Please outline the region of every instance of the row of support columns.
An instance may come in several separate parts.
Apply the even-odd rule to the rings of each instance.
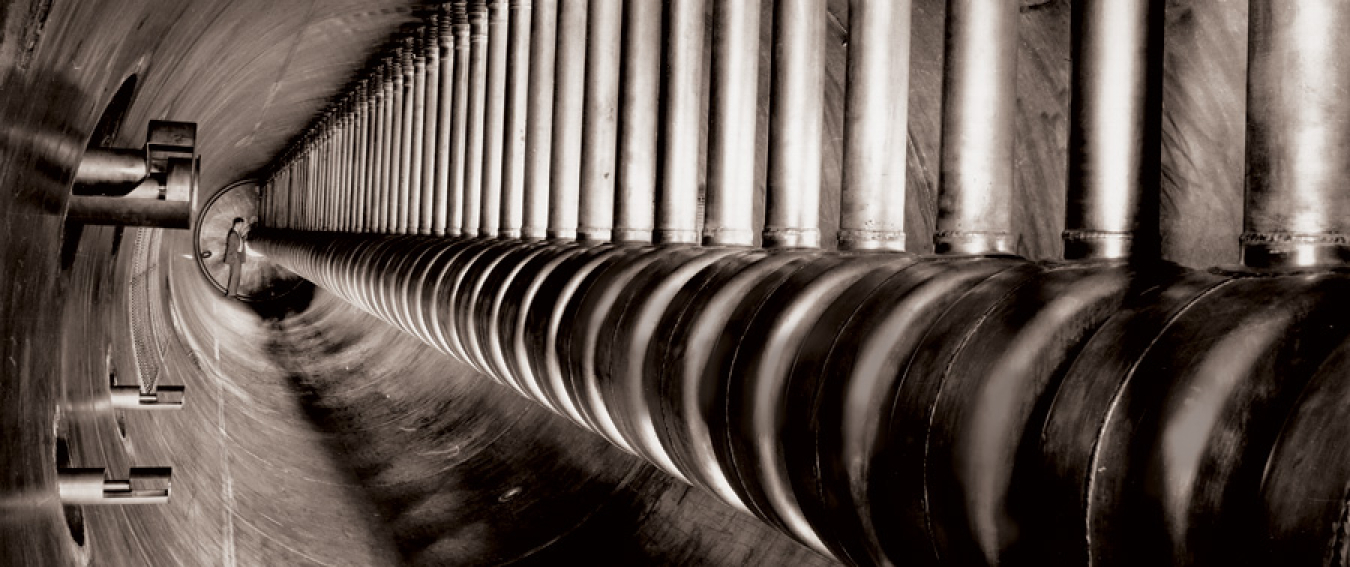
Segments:
[[[1074,5],[1065,258],[1039,263],[1015,257],[1012,211],[1017,3],[1000,0],[948,0],[936,255],[907,255],[904,230],[910,2],[855,0],[849,4],[848,81],[837,253],[820,251],[825,0],[773,0],[771,12],[737,0],[538,0],[531,2],[449,2],[401,40],[370,76],[337,102],[275,167],[264,192],[264,229],[254,239],[269,258],[670,473],[783,530],[819,552],[853,564],[1235,563],[1257,557],[1311,557],[1342,544],[1347,427],[1331,422],[1349,346],[1350,280],[1330,269],[1347,259],[1344,148],[1350,147],[1350,106],[1335,95],[1349,70],[1332,53],[1350,37],[1350,10],[1331,0],[1252,0],[1244,267],[1193,272],[1159,261],[1157,240],[1163,0],[1085,0]],[[768,105],[765,218],[754,219],[756,115]],[[756,91],[762,51],[773,70],[767,94]],[[706,155],[699,140],[705,95],[708,111]],[[708,89],[703,88],[705,42],[711,51]],[[771,26],[771,43],[760,45],[760,27]]]

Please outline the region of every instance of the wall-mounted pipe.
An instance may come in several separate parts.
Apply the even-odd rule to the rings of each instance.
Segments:
[[[653,236],[657,243],[693,243],[698,241],[699,151],[700,109],[703,87],[704,0],[675,0],[665,5],[668,12],[667,22],[664,103],[662,131],[661,181],[656,191],[657,201],[655,216],[657,227]]]
[[[467,14],[469,30],[468,94],[464,194],[465,203],[462,230],[466,237],[480,236],[484,211],[485,188],[483,183],[484,175],[485,138],[487,93],[487,11],[486,0],[470,0]]]
[[[398,212],[395,220],[398,234],[406,234],[410,232],[413,207],[417,204],[413,196],[419,194],[413,182],[421,178],[414,169],[420,160],[417,136],[421,129],[418,121],[416,64],[415,57],[417,50],[414,37],[410,35],[405,37],[400,48],[402,79],[400,122],[399,130],[398,195],[396,202]]]
[[[587,0],[559,0],[554,80],[552,155],[549,180],[549,220],[547,233],[549,239],[576,239],[578,226],[583,118],[584,114]]]
[[[553,130],[553,98],[557,41],[556,32],[558,23],[557,0],[535,0],[530,27],[530,45],[525,144],[525,168],[522,237],[530,240],[545,239],[550,219],[550,184]]]
[[[406,220],[406,234],[421,234],[421,223],[423,204],[424,161],[428,157],[425,133],[427,102],[427,82],[428,74],[423,35],[420,30],[414,30],[407,41],[413,64],[413,78],[411,113],[408,121],[411,156],[409,162],[407,208],[405,212]]]
[[[999,0],[948,0],[943,87],[943,118],[938,211],[934,250],[940,254],[1007,254],[1013,252],[1014,240],[1012,224],[1013,158],[1018,4]]]
[[[713,0],[715,9],[712,30],[712,57],[707,187],[703,236],[703,244],[751,246],[754,242],[755,144],[758,96],[760,13],[757,5],[735,0]]]
[[[577,239],[588,242],[606,242],[612,238],[616,180],[616,154],[618,145],[619,80],[623,14],[623,0],[588,0],[586,46],[579,204]]]
[[[436,230],[437,192],[440,126],[441,122],[440,61],[439,16],[434,14],[428,17],[424,27],[419,30],[425,62],[425,80],[424,119],[422,123],[423,155],[420,217],[418,221],[418,234],[434,234]]]
[[[486,22],[486,72],[482,174],[483,184],[479,237],[492,238],[499,236],[502,216],[503,162],[507,75],[507,51],[509,39],[509,13],[505,0],[492,0],[487,3]]]
[[[502,207],[500,236],[504,238],[521,238],[524,221],[525,193],[525,180],[528,90],[530,69],[531,30],[533,14],[530,0],[512,0],[510,4],[506,99],[502,188]]]
[[[1350,82],[1350,67],[1343,51],[1350,39],[1350,8],[1343,3],[1324,0],[1281,2],[1254,0],[1249,7],[1249,32],[1246,155],[1247,163],[1244,229],[1241,239],[1243,264],[1255,268],[1280,268],[1346,264],[1350,260],[1350,116],[1345,89]]]
[[[1147,258],[1157,257],[1156,200],[1160,172],[1163,0],[1090,0],[1075,6],[1073,21],[1073,91],[1069,146],[1069,168],[1064,239],[1066,259],[1090,258],[1120,259],[1132,256]]]
[[[657,173],[657,144],[659,129],[659,108],[661,91],[662,5],[642,0],[624,0],[623,17],[622,76],[619,125],[620,129],[616,178],[615,213],[613,239],[617,242],[652,242]]]
[[[904,251],[905,247],[904,223],[908,136],[909,49],[911,2],[891,0],[852,0],[849,12],[848,74],[845,125],[843,181],[840,192],[840,225],[838,239],[840,249]]]
[[[823,56],[825,3],[821,0],[774,0],[773,65],[769,149],[769,165],[765,221],[762,239],[764,247],[819,247],[819,210],[823,161],[824,81]]]
[[[450,205],[447,224],[447,236],[476,236],[476,226],[472,231],[465,221],[469,217],[468,206],[471,198],[476,201],[477,197],[470,194],[467,186],[468,152],[470,73],[470,27],[468,21],[467,0],[459,0],[451,4],[451,12],[454,34],[454,116],[451,144],[451,172]]]

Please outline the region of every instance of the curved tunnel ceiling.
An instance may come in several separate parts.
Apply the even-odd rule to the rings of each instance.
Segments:
[[[319,372],[304,355],[285,360],[308,367],[256,383],[220,384],[228,365],[202,364],[199,353],[219,349],[242,365],[260,336],[303,354],[317,348],[354,349],[343,333],[375,323],[321,293],[305,316],[280,329],[208,296],[192,265],[174,260],[192,251],[184,236],[170,233],[148,249],[149,231],[98,228],[71,235],[61,221],[76,163],[108,102],[128,76],[138,84],[114,144],[137,147],[152,118],[197,122],[203,163],[201,187],[207,194],[262,169],[296,137],[400,27],[416,21],[428,2],[313,0],[158,1],[3,0],[0,5],[0,191],[0,335],[0,463],[0,558],[18,564],[79,563],[101,549],[93,564],[248,563],[250,558],[283,556],[317,564],[358,564],[419,559],[405,554],[395,518],[368,519],[373,505],[331,488],[363,484],[322,454],[336,443],[338,454],[355,454],[353,437],[312,430],[314,417],[291,401],[256,402],[261,395],[290,396],[288,376]],[[1168,3],[1164,97],[1162,215],[1165,256],[1193,267],[1235,263],[1241,214],[1246,12],[1232,3],[1191,0]],[[621,478],[580,478],[636,504],[601,510],[615,516],[595,525],[634,524],[629,512],[653,517],[628,536],[642,540],[634,557],[670,562],[809,563],[820,558],[697,493],[686,493],[605,448],[595,448],[536,409],[473,382],[466,368],[453,368],[446,402],[461,395],[469,406],[414,407],[419,411],[379,416],[384,426],[411,428],[452,415],[515,419],[506,430],[543,439],[505,454],[516,458],[539,446],[565,446],[616,466]],[[1017,211],[1018,251],[1033,259],[1057,258],[1063,217],[1068,103],[1069,1],[1023,2],[1018,69]],[[118,419],[106,410],[82,425],[66,410],[60,432],[55,407],[105,379],[109,364],[131,373],[128,313],[157,302],[167,335],[164,365],[173,381],[195,385],[203,405],[176,418],[125,416],[129,445],[117,440]],[[189,496],[171,513],[93,511],[83,519],[91,542],[80,551],[53,496],[57,433],[85,438],[69,450],[114,468],[176,459],[184,494]],[[935,217],[943,35],[943,1],[915,1],[909,138],[909,241],[927,246]],[[830,0],[826,138],[839,136],[848,2]],[[415,343],[382,327],[368,345],[414,356],[411,374],[427,377],[444,370],[442,359],[425,359]],[[386,357],[348,378],[397,394],[403,360]],[[230,510],[220,488],[268,467],[283,471],[249,487],[252,505]],[[178,295],[132,297],[135,277],[158,279]],[[837,192],[840,156],[838,143],[826,143],[827,196]],[[302,501],[311,498],[349,517],[316,519]],[[221,516],[237,513],[263,535],[248,536]],[[291,460],[316,464],[310,479],[292,479]],[[362,454],[366,466],[384,470],[397,455]],[[78,239],[78,255],[64,267],[60,251],[65,238]],[[601,544],[608,531],[572,539],[570,545]],[[304,454],[262,453],[272,441]],[[700,517],[679,509],[687,497],[690,506],[713,510]],[[683,538],[682,530],[741,534]],[[821,211],[827,232],[836,213],[828,203]],[[222,454],[237,456],[233,473],[223,470]],[[187,460],[204,462],[195,480]],[[447,557],[476,557],[472,548]],[[552,558],[588,550],[564,549]],[[153,258],[151,270],[134,263]]]

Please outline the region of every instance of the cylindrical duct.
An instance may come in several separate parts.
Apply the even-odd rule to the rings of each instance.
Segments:
[[[908,133],[907,126],[909,75],[910,2],[898,0],[852,0],[849,13],[848,77],[845,117],[844,163],[838,241],[840,249],[904,251],[905,247],[904,224]]]
[[[550,170],[550,191],[548,237],[552,239],[573,239],[577,236],[585,83],[586,36],[587,30],[587,0],[560,0],[558,14],[553,116],[552,160]]]
[[[585,76],[585,95],[583,107],[583,131],[581,153],[581,184],[577,236],[580,241],[605,242],[612,238],[618,123],[620,57],[623,11],[623,0],[590,0],[587,20]]]
[[[550,175],[553,127],[553,101],[557,19],[557,0],[535,0],[531,25],[529,84],[528,88],[525,145],[525,186],[522,237],[528,239],[541,239],[547,236],[546,229],[550,219]]]
[[[622,82],[621,86],[619,156],[616,177],[617,184],[614,240],[620,242],[651,242],[652,238],[657,169],[657,139],[659,119],[662,5],[648,0],[624,0]]]
[[[454,185],[452,178],[452,152],[451,143],[453,139],[455,107],[455,59],[454,36],[449,6],[443,3],[440,8],[437,34],[440,66],[438,92],[439,96],[438,107],[435,168],[435,207],[432,233],[439,236],[450,234],[451,217],[451,201],[458,201],[459,195],[451,191]]]
[[[663,130],[662,175],[657,194],[655,241],[661,243],[693,243],[698,241],[698,221],[700,104],[702,89],[702,51],[704,31],[704,0],[672,0],[667,6],[668,11],[667,56],[665,64],[666,81]]]
[[[508,12],[505,0],[492,0],[487,5],[486,98],[482,171],[483,179],[482,209],[479,232],[480,237],[497,237],[500,227],[502,195],[502,162],[504,137],[506,94],[508,27]]]
[[[486,0],[471,0],[468,9],[469,45],[467,127],[464,194],[465,204],[462,229],[465,236],[479,236],[484,216],[484,198],[486,194],[484,183],[487,76],[487,11]]]
[[[448,215],[447,236],[471,236],[475,235],[465,224],[469,199],[478,200],[476,195],[469,195],[466,182],[467,161],[470,157],[466,147],[468,138],[470,76],[469,67],[470,51],[469,38],[470,34],[466,2],[462,0],[451,4],[454,38],[454,113],[451,146],[451,174],[450,205]]]
[[[774,14],[773,69],[769,151],[769,166],[765,225],[762,237],[764,247],[819,247],[819,211],[822,165],[824,46],[823,24],[827,11],[823,0],[776,0]]]
[[[1350,258],[1350,138],[1350,105],[1345,92],[1350,82],[1350,64],[1343,49],[1350,43],[1350,4],[1329,0],[1276,1],[1253,0],[1250,4],[1246,151],[1247,163],[1244,232],[1241,237],[1243,264],[1257,269],[1345,264]]]
[[[397,234],[409,234],[412,207],[415,205],[413,198],[415,192],[414,179],[420,179],[414,172],[414,156],[420,149],[415,146],[415,132],[420,130],[420,125],[417,121],[416,93],[416,69],[414,55],[416,50],[413,38],[407,36],[401,49],[403,81],[402,85],[400,139],[398,172],[398,214],[395,220],[397,224]]]
[[[1073,44],[1074,52],[1068,186],[1064,240],[1066,258],[1124,258],[1131,255],[1156,256],[1156,201],[1144,201],[1145,191],[1156,194],[1159,184],[1163,0],[1088,0],[1075,7],[1073,19]]]
[[[528,88],[529,84],[532,13],[530,0],[512,0],[510,4],[506,102],[505,133],[502,186],[502,208],[500,236],[504,238],[521,238],[524,220],[525,178]]]
[[[707,191],[703,237],[705,245],[753,245],[755,153],[759,64],[760,11],[758,5],[737,0],[714,0],[712,60]]]
[[[438,198],[438,180],[439,170],[444,164],[439,161],[441,153],[440,148],[441,120],[443,112],[441,105],[440,50],[439,16],[433,14],[428,20],[425,28],[421,30],[426,71],[424,120],[422,124],[423,132],[423,162],[421,184],[422,205],[418,225],[418,235],[443,234],[443,227],[438,234],[436,227],[436,218],[439,207]]]
[[[427,82],[427,65],[421,31],[416,31],[406,41],[413,63],[413,85],[411,91],[412,98],[410,118],[406,123],[409,128],[408,137],[411,141],[408,177],[408,204],[404,212],[406,218],[404,232],[410,234],[421,233],[421,219],[423,204],[423,170],[427,147],[425,135]]]
[[[1001,0],[948,0],[947,8],[946,53],[943,86],[943,118],[938,215],[934,240],[938,254],[997,254],[1013,252],[1012,207],[1013,159],[1018,3]]]

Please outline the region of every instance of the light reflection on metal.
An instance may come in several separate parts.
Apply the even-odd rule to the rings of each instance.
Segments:
[[[908,141],[909,46],[911,2],[896,0],[854,0],[850,3],[849,20],[848,73],[845,127],[843,183],[840,190],[840,225],[838,241],[840,249],[904,251],[905,247],[904,219]]]
[[[758,95],[760,14],[753,4],[732,0],[713,0],[715,15],[712,32],[712,57],[707,194],[703,235],[703,244],[751,246],[754,242],[755,140]]]
[[[941,163],[935,249],[938,254],[1007,254],[1013,252],[1014,238],[1012,226],[1013,157],[1018,4],[999,0],[948,0],[947,7],[946,55],[944,61]]]
[[[1241,237],[1243,264],[1256,268],[1293,268],[1345,264],[1350,261],[1350,169],[1350,111],[1344,90],[1350,76],[1342,48],[1350,38],[1350,8],[1342,3],[1323,0],[1284,2],[1263,0],[1251,2],[1246,145],[1247,169],[1243,233]]]
[[[1162,28],[1164,5],[1163,0],[1090,0],[1074,11],[1074,51],[1072,116],[1069,147],[1069,179],[1064,238],[1066,259],[1121,259],[1131,256],[1156,257],[1156,196],[1159,189],[1162,80]]]
[[[814,248],[820,245],[819,209],[823,161],[824,82],[823,55],[825,2],[821,0],[774,0],[773,62],[769,147],[765,224],[762,236],[764,246],[774,248]]]

